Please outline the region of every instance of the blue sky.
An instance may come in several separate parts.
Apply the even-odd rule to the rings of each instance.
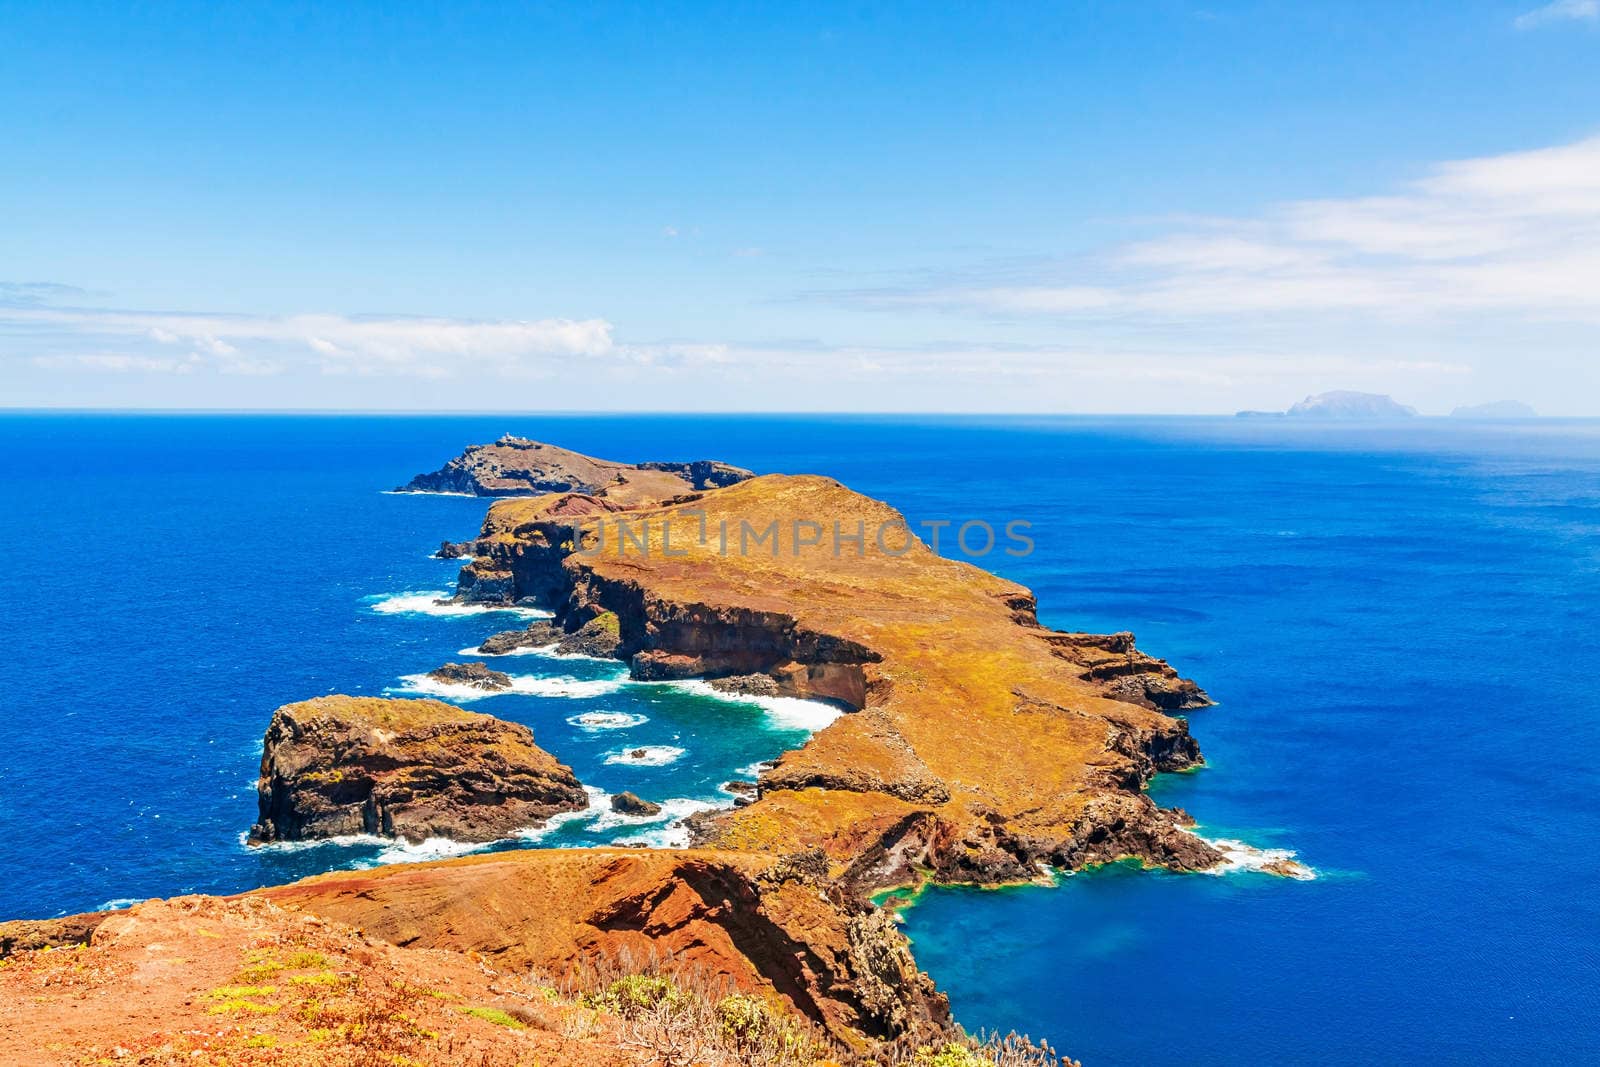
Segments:
[[[11,406],[1157,412],[1281,408],[1307,393],[1340,387],[1388,392],[1431,413],[1474,401],[1519,397],[1554,415],[1600,413],[1600,0],[1502,2],[789,5],[110,5],[0,3],[0,402]]]

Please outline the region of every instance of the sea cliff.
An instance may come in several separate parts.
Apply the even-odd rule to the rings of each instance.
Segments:
[[[284,706],[275,713],[265,734],[258,787],[260,816],[250,835],[253,843],[295,841],[363,834],[420,841],[433,837],[469,842],[495,841],[541,825],[554,814],[584,809],[589,798],[571,770],[536,745],[528,727],[465,711],[434,700],[402,700],[332,696]]]

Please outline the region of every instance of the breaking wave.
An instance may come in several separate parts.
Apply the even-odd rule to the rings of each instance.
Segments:
[[[458,702],[468,702],[504,695],[528,695],[554,698],[587,699],[615,693],[627,683],[625,679],[580,679],[568,676],[548,677],[529,675],[513,675],[510,688],[487,690],[464,684],[444,682],[424,673],[402,676],[402,685],[388,688],[385,692],[439,697]]]
[[[143,902],[145,898],[117,898],[103,902],[93,910],[103,912],[126,909]]]
[[[822,701],[791,697],[776,697],[728,693],[717,689],[704,680],[693,679],[663,683],[683,690],[729,703],[757,706],[761,708],[769,726],[775,729],[802,730],[814,733],[829,725],[844,713],[839,707]]]
[[[494,657],[507,656],[523,656],[532,655],[545,656],[549,658],[560,658],[549,654],[555,648],[554,644],[545,646],[523,646],[499,653],[487,653],[479,646],[475,646],[458,650],[458,654],[468,656]]]
[[[653,745],[619,749],[607,754],[604,760],[605,764],[615,764],[633,766],[663,766],[673,763],[684,755],[686,750],[682,747],[663,745]]]
[[[585,785],[583,787],[588,797],[588,807],[577,811],[558,813],[549,818],[543,826],[526,830],[518,835],[522,840],[532,843],[541,841],[567,824],[578,821],[594,821],[610,811],[609,805],[610,795],[595,787]]]
[[[1216,839],[1201,838],[1224,855],[1224,864],[1205,872],[1220,875],[1244,870],[1253,871],[1262,871],[1275,864],[1289,864],[1284,870],[1288,876],[1300,880],[1315,880],[1316,872],[1298,860],[1295,850],[1257,848],[1239,840],[1226,838]]]
[[[569,724],[584,730],[593,732],[607,730],[626,729],[641,725],[649,721],[646,715],[621,712],[590,712],[571,716],[566,720]]]
[[[439,617],[461,617],[494,613],[515,615],[532,619],[552,618],[554,614],[543,609],[524,606],[452,603],[448,598],[453,595],[447,591],[407,591],[397,594],[367,598],[373,611],[381,614],[424,615]]]
[[[661,812],[651,816],[632,816],[608,810],[596,819],[591,828],[598,833],[616,830],[611,839],[614,843],[629,842],[640,842],[656,848],[686,848],[690,843],[690,831],[684,820],[698,812],[721,809],[726,805],[708,801],[684,798],[674,798],[661,801]]]

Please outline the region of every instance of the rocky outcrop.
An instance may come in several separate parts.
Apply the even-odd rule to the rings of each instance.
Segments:
[[[1184,711],[1211,706],[1213,702],[1197,684],[1180,676],[1166,661],[1149,656],[1136,648],[1134,635],[1129,632],[1101,635],[1048,630],[1040,635],[1056,655],[1083,668],[1080,678],[1098,687],[1104,696],[1166,711]]]
[[[540,620],[519,631],[506,631],[492,635],[480,644],[479,651],[487,655],[504,655],[522,648],[542,648],[561,655],[585,655],[597,658],[616,658],[620,647],[620,628],[618,618],[612,613],[603,611],[580,623],[577,618],[569,616],[568,621],[574,627],[570,632],[547,621]]]
[[[524,648],[544,648],[554,646],[564,634],[547,621],[537,620],[524,629],[499,632],[482,641],[478,647],[479,653],[486,655],[506,655]]]
[[[931,1038],[949,1032],[948,1003],[913,962],[907,942],[887,917],[830,877],[823,854],[788,856],[694,850],[607,849],[515,851],[368,871],[338,872],[259,892],[280,907],[357,926],[379,939],[414,948],[476,952],[499,968],[559,975],[618,956],[670,959],[710,980],[777,997],[842,1041],[857,1048],[870,1039]]]
[[[824,699],[850,711],[761,775],[757,800],[692,820],[701,841],[723,847],[784,852],[798,845],[823,848],[836,872],[850,871],[862,889],[881,887],[930,869],[943,879],[987,883],[1034,877],[1041,862],[1075,867],[1126,857],[1181,870],[1216,866],[1223,857],[1141,793],[1151,774],[1198,765],[1202,759],[1184,721],[1167,713],[1208,706],[1206,693],[1167,664],[1136,649],[1131,634],[1098,635],[1058,632],[1039,625],[1031,592],[969,565],[938,556],[917,540],[902,552],[888,552],[871,531],[904,524],[897,512],[821,477],[765,476],[679,501],[611,511],[569,495],[496,503],[487,518],[460,586],[463,599],[531,599],[555,611],[554,627],[570,633],[603,614],[616,618],[615,652],[639,679],[707,678],[730,691]],[[869,531],[858,543],[784,543],[755,552],[725,550],[718,530],[785,528],[800,519],[826,529]],[[605,530],[626,519],[629,537]]]
[[[536,745],[530,729],[431,700],[400,700],[331,696],[278,708],[266,732],[259,784],[259,819],[249,835],[253,844],[365,834],[419,841],[432,837],[471,842],[494,841],[543,824],[552,814],[585,809],[588,797],[570,770]]]
[[[572,492],[611,497],[623,501],[660,500],[698,490],[726,486],[751,477],[752,472],[716,461],[625,463],[599,459],[537,441],[506,435],[492,444],[474,445],[436,472],[417,475],[397,492],[442,492],[486,496],[506,496]],[[448,558],[454,547],[447,542],[440,554]]]
[[[630,816],[656,816],[662,811],[661,805],[644,800],[629,790],[613,795],[610,802],[610,806],[613,811]]]
[[[466,663],[447,663],[428,673],[428,677],[444,684],[463,686],[486,691],[503,691],[511,688],[512,680],[508,674],[490,669],[486,663],[479,661]]]
[[[779,696],[783,692],[778,680],[767,674],[747,674],[712,678],[709,683],[715,690],[736,695],[759,696]]]
[[[18,953],[42,949],[87,944],[98,926],[109,912],[95,912],[41,920],[13,920],[0,923],[0,960]]]

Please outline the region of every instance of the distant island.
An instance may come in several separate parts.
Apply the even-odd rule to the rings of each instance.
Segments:
[[[1451,417],[1469,419],[1522,419],[1539,417],[1537,411],[1527,404],[1518,401],[1503,400],[1473,405],[1459,406],[1452,410]]]
[[[1262,417],[1287,417],[1321,419],[1364,419],[1413,417],[1417,415],[1416,409],[1399,403],[1388,395],[1339,390],[1327,392],[1307,397],[1284,412],[1273,412],[1246,410],[1235,413],[1241,418]]]

